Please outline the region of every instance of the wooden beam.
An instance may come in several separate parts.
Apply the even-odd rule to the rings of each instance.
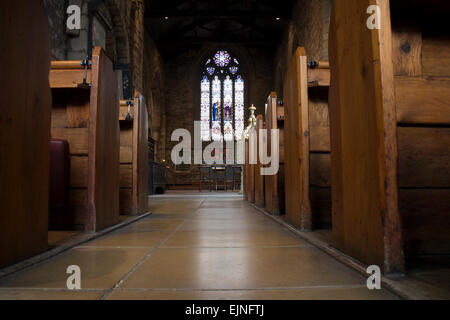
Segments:
[[[422,124],[439,124],[450,125],[450,112],[448,112],[450,97],[450,79],[446,78],[427,78],[405,77],[395,77],[396,108],[397,112],[397,121],[401,123]]]
[[[309,87],[316,87],[318,86],[329,87],[330,83],[330,70],[328,69],[308,69],[308,83]]]
[[[180,39],[176,41],[163,41],[157,44],[160,48],[169,47],[181,47],[189,45],[196,45],[213,44],[230,45],[237,44],[245,46],[253,46],[272,47],[279,42],[275,39],[267,40],[254,40],[240,39],[236,40],[226,39],[221,39],[212,37],[210,38],[201,38],[197,39],[193,38]]]
[[[216,11],[182,10],[166,10],[162,11],[149,11],[146,15],[146,19],[161,19],[165,17],[174,18],[181,18],[204,19],[210,19],[210,18],[226,20],[228,19],[245,18],[250,18],[254,17],[261,18],[268,18],[273,19],[277,17],[282,18],[289,18],[290,16],[288,12],[280,11],[262,11],[258,10],[256,11],[250,10],[240,11]]]
[[[246,39],[227,39],[215,37],[204,38],[200,38],[196,39],[196,38],[191,37],[189,38],[183,38],[175,40],[168,40],[159,42],[158,45],[160,47],[176,47],[190,45],[196,45],[213,44],[220,43],[221,45],[236,44],[251,46],[258,46],[273,47],[273,45],[279,43],[279,39],[256,40]]]

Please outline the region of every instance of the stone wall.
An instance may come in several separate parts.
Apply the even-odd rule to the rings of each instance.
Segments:
[[[305,47],[308,58],[312,60],[328,60],[328,38],[331,9],[331,0],[298,0],[294,5],[292,19],[282,36],[281,43],[277,51],[274,65],[275,71],[275,81],[274,86],[281,97],[283,94],[283,84],[288,64],[293,54],[298,46]]]
[[[132,82],[136,90],[143,91],[144,32],[143,18],[144,12],[144,7],[143,0],[104,0],[99,2],[98,12],[101,14],[101,18],[105,23],[106,35],[106,39],[101,39],[97,44],[105,44],[105,50],[116,65],[122,65],[129,64]],[[51,28],[52,50],[53,59],[58,60],[78,60],[85,59],[88,52],[88,12],[89,4],[97,0],[44,0],[49,18],[49,23]],[[66,25],[67,15],[66,11],[69,5],[77,5],[82,9],[81,30],[73,31],[66,30]],[[95,38],[101,37],[101,31],[94,29]]]
[[[47,10],[51,32],[52,59],[57,60],[62,60],[66,59],[67,52],[66,46],[67,36],[65,31],[66,15],[67,4],[63,1],[59,0],[44,0],[44,3],[47,9]]]
[[[156,142],[156,161],[162,161],[165,157],[165,142],[165,119],[166,101],[165,96],[164,63],[154,42],[146,32],[144,44],[145,42],[143,69],[144,70],[143,79],[143,93],[146,97],[149,111],[149,123],[150,135]]]

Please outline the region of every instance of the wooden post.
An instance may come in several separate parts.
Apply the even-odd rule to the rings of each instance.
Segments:
[[[148,212],[148,173],[149,167],[148,156],[149,152],[148,145],[148,113],[144,98],[139,92],[136,92],[134,100],[130,101],[121,101],[120,114],[119,118],[121,131],[120,134],[120,154],[121,179],[120,186],[120,212],[124,215],[136,215]]]
[[[330,107],[332,158],[333,233],[343,251],[369,265],[378,265],[388,272],[404,271],[404,261],[402,247],[402,229],[398,210],[397,195],[397,147],[392,50],[392,41],[389,0],[378,0],[381,11],[382,29],[369,30],[366,25],[368,7],[375,2],[371,0],[336,0],[333,4],[333,10],[330,31],[329,51],[331,75]],[[356,45],[358,50],[348,50]]]
[[[262,166],[260,156],[259,157],[260,152],[260,148],[262,148],[260,141],[260,134],[262,133],[259,131],[264,129],[264,120],[262,115],[258,115],[257,120],[256,128],[257,132],[257,139],[258,163],[254,166],[255,172],[254,174],[255,178],[255,205],[260,207],[264,207],[265,203],[264,196],[264,177],[261,173]]]
[[[255,203],[255,164],[251,164],[249,161],[247,175],[247,198],[250,203]],[[250,154],[252,149],[250,144],[250,140],[248,140],[249,146],[249,160],[252,159],[251,158]]]
[[[279,215],[284,213],[284,185],[282,180],[284,179],[283,171],[284,167],[284,133],[283,129],[284,117],[284,108],[278,106],[277,95],[275,92],[271,92],[267,102],[266,116],[267,140],[268,138],[267,147],[270,153],[272,143],[271,136],[271,130],[279,130],[279,142],[280,146],[279,150],[280,154],[279,153],[280,166],[279,171],[276,175],[266,176],[264,177],[265,187],[265,206],[267,211],[275,215]],[[278,125],[279,121],[281,125]]]
[[[93,53],[92,62],[94,71],[92,77],[89,142],[88,197],[88,208],[89,212],[86,227],[88,231],[102,230],[117,223],[119,214],[120,158],[120,130],[117,120],[119,116],[119,102],[117,94],[117,80],[113,68],[112,62],[100,47],[96,47]]]
[[[149,130],[148,117],[148,112],[144,97],[140,92],[136,91],[135,96],[135,109],[137,113],[134,123],[133,144],[137,147],[133,151],[133,164],[134,168],[133,173],[133,212],[140,214],[148,212],[148,172],[149,160],[148,137]]]
[[[245,160],[243,170],[243,192],[244,200],[248,200],[248,181],[249,161],[249,144],[248,139],[245,139]]]
[[[284,135],[285,145],[285,191],[286,213],[287,221],[294,226],[304,230],[311,230],[312,225],[309,192],[309,121],[308,98],[307,92],[308,88],[307,65],[307,58],[304,48],[298,48],[295,53],[289,65],[284,87],[285,91],[284,95],[285,99],[285,131]]]

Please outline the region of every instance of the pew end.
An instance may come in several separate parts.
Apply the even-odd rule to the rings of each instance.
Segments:
[[[331,229],[331,162],[330,131],[328,109],[328,95],[330,83],[330,74],[329,63],[325,61],[319,62],[309,62],[304,47],[299,47],[289,65],[288,73],[285,80],[285,132],[284,136],[286,152],[285,158],[286,182],[286,190],[298,190],[298,192],[286,191],[286,213],[288,222],[301,230],[326,229]]]
[[[144,97],[137,91],[133,101],[120,101],[120,113],[119,117],[120,127],[120,214],[125,215],[137,215],[148,212],[148,196],[149,192],[148,187],[149,156],[148,147],[148,112]]]
[[[256,129],[258,145],[257,148],[258,160],[256,165],[254,165],[255,192],[255,205],[259,207],[264,207],[265,205],[264,179],[264,177],[261,173],[263,166],[261,163],[261,159],[259,159],[260,149],[262,147],[259,142],[260,140],[260,130],[265,129],[264,119],[262,115],[257,115]]]
[[[2,48],[0,52],[0,59],[3,80],[0,89],[2,104],[0,132],[0,268],[7,267],[45,251],[48,247],[48,218],[49,190],[51,93],[48,82],[48,75],[51,57],[50,46],[50,29],[48,25],[48,17],[42,1],[1,1],[0,6],[1,17],[0,22],[0,37],[2,41]],[[30,11],[34,14],[23,14]]]
[[[264,177],[265,190],[265,209],[270,213],[274,215],[283,215],[285,211],[284,188],[284,152],[285,154],[284,145],[284,107],[279,105],[276,92],[271,92],[267,100],[267,107],[265,115],[265,123],[267,131],[267,149],[271,152],[272,147],[271,130],[279,130],[279,170],[277,174]]]
[[[450,195],[449,191],[450,181],[449,153],[450,135],[449,81],[450,77],[450,39],[444,17],[450,14],[449,3],[434,1],[436,5],[430,6],[427,1],[379,1],[383,27],[379,30],[370,30],[364,26],[354,28],[365,19],[365,11],[370,1],[351,0],[347,1],[335,1],[330,25],[331,111],[330,117],[332,123],[333,231],[341,249],[366,264],[377,264],[387,273],[404,272],[411,262],[423,258],[448,256],[450,252]],[[345,50],[354,43],[358,43],[360,50]],[[356,221],[360,221],[357,228],[353,226]]]
[[[64,212],[50,212],[50,229],[73,229],[89,231],[96,231],[104,229],[117,223],[119,216],[119,126],[117,120],[119,116],[119,103],[117,95],[117,82],[113,69],[112,63],[100,47],[96,47],[93,53],[92,60],[86,63],[69,61],[62,61],[52,62],[49,80],[52,91],[53,101],[51,123],[51,137],[68,141],[70,153],[70,185],[68,206]]]

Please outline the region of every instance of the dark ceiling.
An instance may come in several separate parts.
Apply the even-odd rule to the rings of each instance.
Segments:
[[[274,49],[279,42],[285,25],[290,20],[293,0],[199,0],[146,0],[145,26],[152,38],[156,43],[163,57],[168,60],[190,48],[198,48],[206,44],[213,44],[222,45],[233,44],[248,47],[261,47]]]

